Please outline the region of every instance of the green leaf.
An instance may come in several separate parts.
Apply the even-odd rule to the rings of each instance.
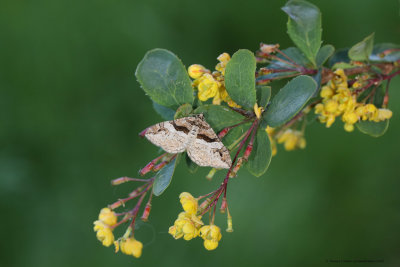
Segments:
[[[153,194],[156,196],[160,196],[165,190],[169,185],[172,179],[173,174],[175,169],[176,158],[175,158],[168,164],[163,168],[156,174],[155,179],[153,186]]]
[[[276,95],[272,100],[270,105],[266,112],[263,113],[263,117],[266,121],[269,126],[274,127],[280,126],[288,121],[298,113],[312,96],[317,89],[317,84],[311,77],[302,75],[297,77],[293,79],[284,86]]]
[[[150,97],[155,102],[169,108],[175,109],[186,103],[192,104],[194,99],[193,94],[193,90],[191,85],[191,81],[184,66],[178,57],[170,51],[163,49],[155,49],[146,53],[146,54],[136,69],[136,76],[138,81],[143,89]]]
[[[264,128],[259,128],[257,132],[256,138],[254,143],[252,152],[250,155],[248,163],[246,165],[250,173],[257,177],[259,177],[266,172],[271,161],[272,155],[272,151],[270,142],[269,137]]]
[[[360,132],[367,134],[373,137],[379,137],[383,135],[387,130],[389,125],[389,120],[385,120],[380,122],[366,121],[361,121],[357,123],[356,124],[356,125]]]
[[[271,95],[271,87],[269,86],[257,86],[256,88],[259,107],[263,107],[265,109],[267,106],[269,102]]]
[[[328,58],[332,56],[335,50],[335,48],[331,45],[325,45],[320,48],[316,57],[316,63],[318,67],[321,67],[328,59]]]
[[[185,155],[185,161],[190,173],[195,173],[197,171],[198,167],[198,165],[193,162],[186,153]]]
[[[393,62],[400,60],[400,45],[389,43],[383,43],[379,44],[375,44],[372,53],[369,58],[372,61]]]
[[[290,37],[297,47],[301,50],[314,66],[316,66],[316,61],[315,59],[321,45],[321,37],[322,33],[321,22],[321,14],[319,9],[314,5],[306,1],[298,0],[292,0],[287,2],[287,3],[282,9],[289,17],[287,25],[288,33]]]
[[[362,41],[356,44],[352,47],[350,49],[348,52],[348,55],[351,60],[360,61],[367,61],[372,52],[373,48],[374,37],[374,33],[372,33],[372,34],[363,39]]]
[[[194,114],[204,114],[205,119],[216,132],[220,131],[226,127],[234,125],[244,120],[244,117],[236,112],[233,111],[229,108],[225,106],[208,104],[198,107],[194,112]]]
[[[153,107],[155,110],[163,119],[168,120],[173,120],[174,118],[175,111],[174,110],[161,105],[153,101]]]
[[[253,109],[254,105],[256,102],[255,77],[256,64],[256,60],[253,53],[250,51],[245,49],[241,49],[234,53],[231,59],[227,64],[225,74],[225,85],[228,93],[231,98],[239,105],[245,108],[249,109]]]
[[[190,104],[182,104],[177,110],[174,116],[174,119],[177,119],[189,116],[191,114],[192,110],[192,105]]]

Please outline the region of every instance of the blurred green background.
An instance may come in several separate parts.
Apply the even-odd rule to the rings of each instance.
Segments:
[[[134,70],[146,51],[156,47],[166,48],[177,54],[186,65],[197,63],[213,68],[220,52],[234,53],[239,48],[257,49],[260,42],[280,43],[282,48],[293,46],[286,33],[286,16],[280,9],[286,1],[203,1],[181,0],[157,1],[102,1],[27,1],[3,0],[0,4],[0,193],[1,220],[0,266],[304,266],[323,266],[327,259],[365,259],[386,261],[372,266],[400,266],[400,166],[398,162],[400,155],[400,77],[392,81],[390,107],[394,112],[389,130],[383,137],[376,139],[357,132],[347,134],[338,122],[330,130],[316,122],[307,129],[307,150],[286,153],[281,146],[266,175],[256,179],[243,170],[238,178],[231,181],[228,194],[235,232],[231,234],[225,233],[218,249],[211,252],[205,251],[199,238],[191,241],[175,240],[166,233],[181,209],[178,199],[179,192],[189,191],[196,195],[205,194],[218,186],[223,177],[216,177],[212,183],[205,179],[206,169],[191,175],[181,163],[168,190],[160,197],[154,199],[150,222],[137,230],[137,238],[146,245],[140,260],[123,254],[115,255],[112,248],[105,248],[97,241],[91,226],[100,209],[125,194],[134,185],[110,186],[109,180],[121,176],[137,177],[137,171],[156,155],[158,149],[137,135],[142,129],[161,120],[135,80]],[[323,41],[338,48],[350,46],[376,31],[376,42],[400,43],[399,1],[395,0],[379,1],[314,1],[323,13]],[[225,216],[219,214],[216,223],[225,229]]]

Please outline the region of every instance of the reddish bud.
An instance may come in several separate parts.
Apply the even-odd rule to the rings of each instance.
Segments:
[[[151,204],[149,203],[147,203],[143,212],[141,219],[142,221],[147,222],[148,220],[149,215],[151,210]]]
[[[389,95],[386,93],[384,97],[384,98],[383,102],[382,107],[385,108],[388,106],[389,99]]]
[[[160,163],[155,166],[152,170],[155,172],[159,171],[161,169],[169,162],[166,161],[164,161]]]
[[[253,147],[253,145],[251,144],[249,144],[246,149],[244,153],[243,159],[246,161],[247,161],[252,151]]]
[[[231,178],[232,178],[236,177],[237,173],[241,167],[243,162],[243,158],[241,157],[240,157],[237,162],[237,163],[230,173],[229,176]]]
[[[224,128],[218,135],[219,138],[222,138],[229,132],[230,128],[228,127],[226,128]]]
[[[113,210],[119,207],[124,205],[124,202],[121,200],[119,200],[110,205],[108,205],[108,209],[109,208]]]
[[[152,170],[154,166],[154,162],[152,160],[151,162],[147,164],[144,168],[142,168],[139,172],[140,175],[143,176]]]
[[[126,177],[122,177],[115,179],[111,181],[111,185],[116,186],[114,185],[119,185],[126,182],[127,181]]]
[[[226,198],[223,198],[220,209],[220,213],[225,213],[227,206],[227,202]]]

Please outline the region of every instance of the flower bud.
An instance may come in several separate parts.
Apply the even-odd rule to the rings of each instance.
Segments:
[[[140,175],[143,176],[149,172],[154,168],[154,163],[152,160],[151,162],[147,164],[144,168],[142,168],[139,172]]]
[[[203,66],[198,64],[194,64],[190,66],[189,65],[188,72],[189,76],[194,79],[196,79],[200,78],[203,74],[207,72],[207,69]]]

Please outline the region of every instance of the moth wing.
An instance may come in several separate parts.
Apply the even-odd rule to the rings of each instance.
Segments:
[[[220,168],[229,169],[232,163],[228,149],[219,141],[217,142],[209,143],[201,139],[195,139],[192,143],[188,144],[187,151],[188,156],[190,157],[193,162],[200,166],[207,166],[215,168]]]
[[[148,128],[144,136],[152,143],[157,146],[162,148],[164,150],[169,153],[180,153],[185,151],[187,143],[188,136],[187,131],[182,128],[177,127],[177,123],[182,122],[182,118],[174,121],[167,121],[156,124]]]
[[[200,166],[207,166],[216,168],[220,168],[229,169],[232,163],[229,152],[227,148],[223,144],[210,126],[203,120],[201,125],[196,138],[192,142],[188,143],[187,149],[187,153],[191,160]]]

